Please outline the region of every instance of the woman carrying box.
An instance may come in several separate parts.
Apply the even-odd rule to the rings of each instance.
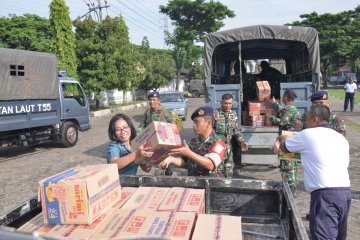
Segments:
[[[132,149],[130,144],[132,140],[136,137],[136,131],[130,119],[127,115],[123,114],[117,114],[109,121],[108,133],[110,141],[106,149],[107,161],[109,163],[117,164],[119,170],[119,174],[126,175],[136,175],[139,165],[137,162],[139,160],[146,157],[151,157],[153,152],[149,151],[150,148],[145,148],[143,143],[137,150]],[[143,171],[148,172],[151,170],[151,165],[147,164],[141,164],[140,166]]]

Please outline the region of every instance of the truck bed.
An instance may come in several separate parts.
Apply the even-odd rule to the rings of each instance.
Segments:
[[[287,183],[264,180],[206,178],[190,177],[147,176],[120,176],[120,182],[123,187],[137,187],[141,186],[168,187],[184,187],[205,189],[206,199],[206,213],[238,216],[242,216],[243,239],[308,239],[306,232]],[[37,239],[36,237],[24,234],[11,232],[15,229],[19,227],[41,211],[41,206],[36,197],[34,197],[4,216],[0,217],[0,239]]]

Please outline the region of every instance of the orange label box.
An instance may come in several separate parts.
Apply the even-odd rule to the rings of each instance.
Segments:
[[[262,102],[270,100],[271,88],[268,82],[269,81],[257,81],[256,83],[257,89],[256,87],[257,96],[259,101]]]
[[[131,141],[131,145],[133,149],[137,149],[142,144],[146,143],[145,147],[150,147],[153,152],[152,157],[148,158],[138,163],[145,164],[158,164],[167,157],[170,150],[176,147],[181,146],[181,139],[179,131],[176,124],[154,121],[153,121],[136,137]]]
[[[117,166],[116,164],[100,164],[96,165],[78,166],[50,177],[39,182],[39,192],[42,205],[42,212],[44,219],[44,223],[55,224],[90,224],[113,206],[117,202],[121,199],[121,191]]]

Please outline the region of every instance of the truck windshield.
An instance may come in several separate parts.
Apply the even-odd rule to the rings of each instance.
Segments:
[[[85,98],[83,92],[81,88],[77,83],[72,83],[66,82],[62,84],[62,86],[63,94],[65,99],[75,99],[81,106],[85,106]]]

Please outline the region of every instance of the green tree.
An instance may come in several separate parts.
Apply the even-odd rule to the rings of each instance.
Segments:
[[[138,57],[144,69],[144,74],[145,76],[138,87],[146,91],[159,88],[167,84],[174,79],[175,75],[175,71],[174,62],[171,57],[171,51],[167,50],[159,49],[150,49],[150,43],[145,35],[142,41],[142,43],[139,47],[134,46],[134,52]]]
[[[72,30],[72,22],[70,18],[69,8],[66,5],[64,0],[53,0],[50,4],[50,15],[49,22],[50,20],[51,38],[51,43],[50,48],[52,52],[56,54],[58,61],[58,69],[67,71],[69,74],[69,76],[76,77],[77,75],[77,64],[75,52],[75,36]]]
[[[198,42],[203,41],[204,36],[210,32],[214,32],[218,30],[224,26],[223,20],[229,17],[235,17],[235,13],[227,8],[226,6],[219,2],[215,1],[205,2],[205,0],[170,0],[166,6],[162,5],[160,7],[160,12],[169,16],[173,23],[176,27],[180,27],[186,30],[191,31],[196,31],[195,39],[189,39]]]
[[[177,79],[176,84],[176,90],[179,90],[180,73],[183,67],[188,67],[200,58],[200,55],[194,43],[202,41],[206,34],[212,32],[219,30],[224,25],[222,21],[228,17],[234,17],[235,15],[233,11],[229,10],[226,6],[219,2],[212,1],[208,2],[204,0],[170,0],[166,6],[162,5],[160,7],[160,12],[169,16],[176,28],[173,33],[166,33],[166,42],[169,46],[173,46],[173,53],[172,55],[175,62]]]
[[[359,16],[360,8],[359,6],[353,11],[345,11],[335,14],[331,14],[327,13],[320,15],[315,12],[301,15],[302,21],[297,21],[290,24],[292,25],[313,27],[319,32],[321,64],[321,71],[323,75],[324,83],[325,88],[327,85],[327,76],[335,69],[347,63],[354,66],[359,58],[356,50],[359,46],[359,42],[360,32],[359,28],[360,14]]]
[[[126,91],[130,90],[138,86],[140,82],[144,77],[141,65],[132,52],[131,46],[128,35],[128,29],[122,17],[118,17],[112,18],[108,16],[101,22],[96,22],[90,17],[83,20],[78,19],[73,22],[76,28],[76,35],[77,43],[76,52],[78,59],[79,65],[78,69],[79,75],[85,87],[88,92],[95,92],[97,96],[97,109],[99,105],[100,92],[115,88]]]
[[[0,20],[0,46],[5,48],[20,49],[34,51],[46,52],[49,50],[50,42],[50,27],[49,22],[47,19],[31,14],[24,14],[23,16],[9,15],[9,17],[1,17]]]

